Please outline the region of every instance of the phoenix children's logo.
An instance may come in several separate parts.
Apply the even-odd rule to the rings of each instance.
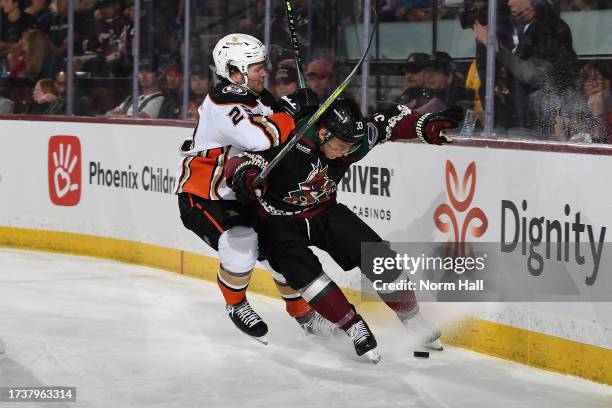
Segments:
[[[467,168],[460,186],[458,175],[452,162],[447,160],[446,163],[445,176],[447,193],[452,207],[445,203],[438,206],[434,213],[434,221],[437,227],[441,232],[450,234],[448,243],[454,243],[454,252],[462,256],[466,256],[465,249],[466,237],[468,233],[473,237],[477,238],[482,236],[486,232],[488,225],[488,220],[483,210],[477,207],[470,208],[475,194],[476,186],[476,167],[475,162],[471,162]],[[462,223],[460,229],[457,217],[458,213],[464,214]],[[470,227],[472,221],[480,223]],[[441,219],[445,216],[448,221]],[[464,196],[463,200],[459,199]]]
[[[312,164],[311,165],[313,169],[309,174],[305,181],[299,183],[299,190],[289,191],[289,197],[285,197],[284,200],[292,204],[303,206],[311,205],[318,202],[323,202],[330,198],[331,193],[334,191],[335,182],[327,177],[327,172],[328,166],[323,167],[319,160],[316,165]]]
[[[48,181],[50,198],[53,204],[60,206],[74,206],[79,203],[81,194],[81,147],[79,139],[74,136],[53,136],[49,139],[48,158]]]

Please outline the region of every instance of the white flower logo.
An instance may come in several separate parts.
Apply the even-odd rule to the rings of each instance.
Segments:
[[[59,146],[59,160],[58,157],[58,151],[53,151],[53,159],[55,167],[53,181],[55,192],[58,198],[61,198],[70,192],[77,190],[80,186],[76,183],[72,183],[71,175],[79,158],[75,155],[71,161],[71,151],[72,147],[69,143],[64,156],[64,144],[60,143]]]

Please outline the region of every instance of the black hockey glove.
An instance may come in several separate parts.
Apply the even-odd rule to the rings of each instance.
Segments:
[[[257,187],[253,187],[253,182],[261,172],[265,164],[261,157],[251,154],[246,153],[231,159],[226,166],[226,173],[228,170],[227,166],[231,167],[231,178],[226,174],[226,181],[235,194],[238,201],[245,204],[249,203],[264,195],[267,190],[267,181],[263,180]]]
[[[452,139],[441,131],[448,129],[456,128],[461,120],[463,119],[463,111],[458,107],[452,107],[446,110],[434,113],[425,113],[417,120],[416,127],[416,136],[424,143],[439,145],[448,143],[452,143]]]
[[[278,103],[279,103],[281,110],[287,113],[293,117],[295,122],[297,122],[302,119],[311,115],[319,108],[319,100],[317,95],[309,88],[300,88],[294,92],[281,98]]]

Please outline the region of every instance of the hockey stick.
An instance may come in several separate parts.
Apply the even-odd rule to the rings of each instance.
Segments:
[[[294,53],[294,59],[296,64],[296,68],[298,76],[298,83],[300,88],[305,88],[306,85],[303,72],[301,55],[298,40],[293,13],[293,9],[290,0],[284,0],[284,3],[287,16],[289,32]]]
[[[285,146],[270,162],[260,173],[253,182],[252,186],[257,187],[267,176],[270,172],[280,161],[297,143],[304,135],[316,122],[345,89],[356,74],[368,54],[376,30],[374,26],[368,45],[360,60],[347,77],[331,95],[323,102],[319,108],[301,128],[297,131],[289,142]]]

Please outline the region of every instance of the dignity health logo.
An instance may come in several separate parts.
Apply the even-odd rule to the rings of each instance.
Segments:
[[[81,195],[81,147],[79,139],[74,136],[61,136],[53,136],[49,139],[48,156],[48,181],[50,198],[53,204],[60,206],[74,206],[79,203]]]
[[[445,171],[446,190],[451,206],[445,203],[438,206],[435,211],[433,217],[438,230],[449,235],[448,243],[454,243],[454,253],[462,256],[466,256],[465,245],[469,236],[477,238],[482,236],[486,231],[488,227],[488,220],[483,210],[477,207],[470,207],[474,198],[476,189],[476,167],[475,162],[471,162],[468,166],[463,177],[461,184],[456,170],[452,162],[447,159]],[[462,221],[460,226],[458,219],[459,214],[462,214]],[[471,226],[472,222],[476,225]]]

